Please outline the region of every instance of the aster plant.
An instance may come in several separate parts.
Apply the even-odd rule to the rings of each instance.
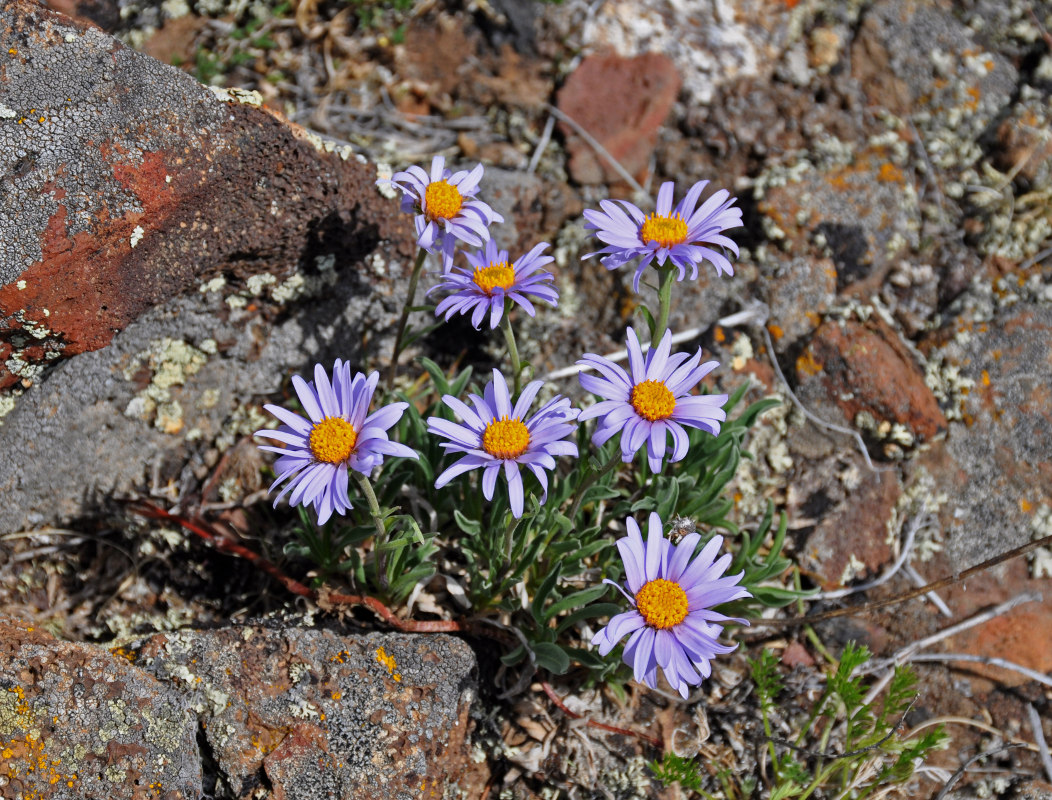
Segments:
[[[315,365],[314,381],[308,382],[298,375],[291,378],[298,398],[308,418],[277,405],[268,404],[263,407],[283,424],[276,430],[262,429],[254,435],[279,442],[283,446],[263,445],[260,449],[280,454],[275,465],[278,475],[270,490],[287,480],[287,484],[274,500],[275,506],[286,493],[290,493],[290,505],[315,506],[320,526],[335,513],[341,515],[353,507],[348,494],[348,476],[353,472],[374,506],[375,502],[367,479],[370,472],[381,464],[385,455],[416,459],[417,455],[410,447],[389,440],[387,431],[399,420],[408,404],[403,402],[389,404],[370,414],[369,409],[379,377],[378,372],[351,375],[349,363],[336,359],[331,382],[322,364]]]
[[[439,254],[443,272],[451,269],[455,250],[458,242],[479,248],[490,239],[489,226],[503,221],[503,217],[476,197],[485,168],[480,164],[471,170],[453,172],[446,168],[444,156],[434,156],[429,172],[415,164],[395,174],[388,180],[377,180],[378,185],[393,186],[402,192],[401,211],[413,214],[419,250],[407,289],[407,297],[397,327],[389,375],[392,383],[396,374],[409,314],[413,307],[420,277],[427,254]]]
[[[532,415],[527,414],[543,384],[540,380],[528,383],[513,405],[506,380],[498,370],[493,370],[493,381],[486,385],[482,396],[471,394],[472,408],[450,394],[441,399],[463,420],[460,425],[438,417],[428,418],[428,432],[450,440],[440,445],[448,452],[464,455],[441,473],[435,482],[435,488],[440,489],[457,476],[481,467],[483,496],[492,501],[498,475],[503,472],[508,485],[512,515],[517,519],[523,515],[525,494],[519,468],[523,465],[533,473],[542,489],[542,504],[547,496],[548,484],[547,471],[555,469],[555,456],[578,456],[577,444],[565,440],[576,428],[577,410],[570,407],[569,401],[560,396],[553,397]]]
[[[662,273],[659,289],[659,311],[656,323],[652,327],[652,337],[656,337],[666,328],[671,300],[671,279],[682,280],[689,274],[692,280],[697,279],[699,263],[708,260],[719,274],[733,275],[733,266],[721,249],[729,250],[738,255],[738,246],[724,232],[742,225],[742,212],[726,189],[718,190],[698,208],[697,203],[709,181],[699,181],[692,185],[683,199],[673,207],[674,182],[666,182],[660,187],[654,212],[646,214],[634,204],[621,200],[604,200],[600,202],[601,211],[584,210],[585,225],[605,246],[598,251],[584,255],[584,260],[598,255],[606,269],[615,269],[635,259],[639,259],[633,279],[633,291],[638,293],[641,275],[652,262]]]
[[[581,412],[579,420],[599,418],[599,423],[592,437],[592,444],[598,447],[619,433],[622,461],[629,462],[645,444],[651,470],[656,473],[661,471],[668,438],[672,438],[671,462],[679,461],[686,455],[689,444],[684,426],[701,429],[714,436],[719,436],[721,422],[727,418],[723,406],[729,397],[725,394],[693,395],[690,391],[719,364],[715,361],[701,362],[701,348],[692,356],[686,353],[671,353],[671,332],[666,330],[657,347],[652,347],[644,354],[634,329],[627,328],[628,371],[609,359],[595,354],[587,354],[577,363],[600,373],[600,377],[582,373],[579,379],[584,389],[605,399]]]
[[[470,171],[465,170],[454,172],[446,168],[444,156],[434,156],[429,172],[414,164],[403,171],[394,173],[389,181],[382,181],[402,191],[401,211],[413,214],[418,247],[428,253],[441,255],[443,269],[447,270],[452,266],[454,250],[458,241],[473,247],[480,247],[490,238],[489,225],[503,221],[503,217],[487,204],[476,198],[484,171],[483,165],[478,164]]]
[[[511,306],[518,305],[532,317],[536,313],[531,299],[541,300],[555,308],[558,301],[558,292],[554,285],[554,276],[541,268],[554,261],[553,257],[543,254],[550,244],[542,242],[516,261],[509,262],[507,250],[499,250],[491,238],[484,250],[465,254],[470,268],[456,267],[441,276],[441,281],[428,292],[443,292],[448,294],[435,309],[436,317],[444,314],[447,321],[454,315],[471,313],[471,321],[476,330],[488,316],[489,328],[494,329],[500,325],[509,351],[515,392],[519,392],[522,367],[510,318]]]
[[[279,406],[266,406],[284,425],[259,435],[272,438],[279,456],[275,486],[296,505],[314,507],[322,522],[352,509],[346,480],[358,476],[374,525],[335,522],[332,542],[306,548],[307,555],[328,554],[336,563],[322,575],[342,576],[380,597],[402,600],[424,589],[440,568],[450,597],[461,597],[454,615],[485,617],[494,610],[517,631],[520,647],[501,656],[507,666],[519,666],[524,681],[538,668],[564,674],[575,662],[613,686],[633,675],[646,686],[655,686],[659,670],[683,696],[711,673],[710,661],[734,648],[720,641],[724,626],[738,623],[758,608],[784,604],[800,595],[770,585],[789,563],[779,557],[786,521],[774,526],[772,509],[754,533],[737,528],[726,492],[741,457],[744,434],[771,402],[757,402],[730,420],[728,413],[745,395],[706,394],[698,387],[719,365],[695,352],[672,352],[672,334],[663,323],[651,345],[643,346],[634,328],[627,328],[627,365],[591,352],[581,357],[580,386],[600,399],[581,411],[537,380],[525,383],[514,330],[516,306],[532,317],[559,302],[548,243],[540,243],[515,260],[495,243],[488,226],[501,218],[477,198],[483,168],[452,174],[437,157],[429,170],[414,166],[393,176],[405,212],[414,213],[419,250],[391,364],[393,375],[425,254],[439,254],[443,269],[434,272],[437,319],[467,315],[476,329],[502,330],[509,370],[494,369],[475,383],[470,365],[455,376],[421,356],[422,378],[388,390],[393,402],[371,415],[367,414],[377,375],[351,377],[348,365],[338,362],[331,382],[319,366],[313,383],[292,379],[307,419]],[[741,220],[726,191],[701,204],[702,181],[673,207],[673,184],[662,185],[655,212],[648,216],[629,204],[603,201],[603,211],[585,214],[604,247],[598,254],[609,269],[638,258],[635,286],[648,265],[661,274],[659,322],[667,319],[673,280],[696,276],[699,263],[708,259],[722,275],[734,272],[722,249],[738,252],[722,232]],[[384,457],[413,453],[375,474],[374,492],[365,477]],[[676,545],[663,534],[662,520],[674,520],[683,537]],[[632,607],[608,601],[610,583],[617,585]],[[634,517],[650,513],[648,541],[644,542]],[[728,535],[729,555],[717,556],[724,544],[716,529]],[[457,246],[467,246],[462,262],[452,263]],[[623,660],[609,657],[626,640]],[[625,467],[645,450],[640,468]],[[628,531],[617,542],[613,530]]]
[[[614,616],[591,640],[602,656],[608,654],[624,636],[629,636],[623,655],[624,661],[632,667],[635,679],[653,688],[657,688],[657,668],[661,667],[669,684],[685,698],[692,687],[711,674],[711,659],[734,650],[736,645],[724,645],[717,641],[725,622],[746,623],[744,619],[733,619],[712,609],[716,606],[751,595],[740,583],[743,573],[732,576],[724,575],[733,557],[729,554],[716,558],[724,542],[721,536],[714,536],[695,557],[695,551],[702,537],[696,532],[688,533],[674,546],[664,535],[662,521],[657,513],[650,513],[646,543],[634,518],[626,519],[627,536],[618,540],[617,547],[624,564],[625,586],[606,580],[620,590],[632,606],[631,610]]]

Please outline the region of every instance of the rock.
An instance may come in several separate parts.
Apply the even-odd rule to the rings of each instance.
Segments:
[[[783,352],[815,331],[821,322],[823,314],[828,311],[836,299],[837,270],[830,259],[814,259],[801,256],[792,258],[776,250],[769,250],[763,264],[760,287],[771,314],[768,324],[768,330],[776,350]]]
[[[600,143],[634,178],[643,179],[657,141],[657,134],[672,108],[682,82],[672,61],[660,53],[647,53],[631,58],[613,55],[591,56],[584,59],[559,91],[557,97],[558,107]],[[559,121],[559,127],[566,139],[570,173],[577,182],[584,184],[617,183],[624,181],[612,167],[565,122]]]
[[[80,26],[27,0],[5,4],[0,14],[0,53],[3,57],[4,120],[0,130],[0,166],[19,202],[4,201],[0,216],[0,354],[0,388],[37,381],[46,367],[61,359],[103,347],[146,310],[220,275],[233,284],[265,272],[281,280],[320,251],[338,249],[349,262],[372,250],[382,229],[390,229],[374,202],[373,171],[345,152],[324,152],[323,142],[260,109],[258,96],[233,90],[214,93],[185,74],[125,47],[97,29]]]
[[[902,493],[901,485],[895,472],[890,470],[881,472],[861,471],[857,473],[857,480],[842,503],[823,516],[816,528],[808,537],[801,555],[803,564],[822,577],[826,588],[839,587],[861,578],[873,578],[892,558],[887,521],[892,518],[893,511]]]
[[[1006,800],[1052,800],[1052,785],[1044,781],[1035,779],[1029,779],[1015,785],[1011,790]]]
[[[670,59],[683,79],[683,95],[687,106],[710,105],[720,87],[747,78],[768,82],[796,25],[810,24],[803,8],[793,10],[796,2],[772,3],[763,0],[727,0],[718,4],[683,3],[678,0],[610,0],[588,15],[583,25],[578,15],[562,14],[562,23],[553,23],[556,35],[580,37],[590,52],[613,52],[628,57],[649,53],[659,53]],[[615,101],[614,110],[633,100],[622,94]],[[549,18],[558,15],[554,8]]]
[[[0,168],[21,200],[0,207],[0,386],[0,447],[20,457],[0,460],[0,531],[16,530],[94,512],[105,495],[167,485],[177,493],[201,488],[194,476],[212,447],[223,451],[266,421],[255,399],[278,390],[289,372],[309,370],[317,360],[358,359],[364,340],[379,349],[400,305],[400,278],[408,274],[414,251],[409,220],[374,187],[374,171],[356,158],[252,104],[255,96],[207,90],[187,75],[126,48],[107,35],[21,0],[0,6],[0,74],[4,95],[0,134]]]
[[[939,368],[932,374],[954,419],[944,442],[917,463],[932,475],[935,494],[944,493],[950,498],[939,510],[948,554],[954,567],[960,569],[1026,542],[1048,528],[1045,515],[1052,509],[1052,420],[1049,416],[1052,357],[1047,344],[1052,338],[1052,307],[1046,304],[1021,301],[994,312],[985,321],[958,319],[944,335],[949,340],[927,344],[929,360]]]
[[[880,0],[866,11],[852,49],[852,72],[870,103],[887,109],[900,116],[908,116],[924,134],[924,146],[934,166],[955,171],[974,162],[983,152],[976,142],[1012,99],[1019,73],[1004,56],[988,51],[977,37],[949,11],[928,0]]]
[[[919,366],[893,330],[875,316],[865,324],[850,320],[823,322],[796,361],[798,394],[805,405],[833,422],[839,417],[849,425],[857,425],[872,436],[900,446],[910,446],[916,441],[927,442],[946,430],[947,421]]]
[[[186,693],[202,721],[208,748],[218,767],[222,783],[234,797],[248,799],[269,782],[276,798],[315,799],[417,797],[426,788],[440,796],[453,779],[465,788],[475,767],[469,759],[469,707],[474,695],[474,656],[464,643],[448,636],[390,635],[339,636],[326,631],[295,629],[277,630],[254,626],[207,631],[185,631],[151,637],[140,651],[140,662],[166,683]]]
[[[900,141],[896,146],[870,145],[855,152],[848,151],[833,164],[813,166],[805,160],[760,195],[757,206],[768,238],[779,242],[792,256],[829,257],[836,267],[838,289],[864,296],[879,286],[896,258],[918,243],[919,213],[912,177],[903,168]]]
[[[0,615],[0,796],[7,798],[107,798],[119,800],[153,797],[169,800],[198,800],[202,795],[202,769],[196,742],[197,722],[185,696],[132,665],[127,659],[91,645],[58,641],[43,631]]]

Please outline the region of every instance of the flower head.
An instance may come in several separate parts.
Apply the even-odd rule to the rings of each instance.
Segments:
[[[392,403],[369,414],[369,406],[380,375],[374,371],[368,377],[357,372],[352,379],[349,364],[336,359],[331,383],[322,365],[316,365],[313,382],[309,383],[299,376],[293,376],[292,381],[299,400],[309,419],[276,405],[268,404],[263,407],[284,424],[277,430],[258,430],[255,435],[284,443],[285,447],[264,445],[259,448],[281,454],[275,465],[278,476],[272,485],[271,491],[288,478],[289,482],[275,499],[275,505],[289,490],[291,505],[314,505],[318,515],[318,524],[324,524],[334,512],[342,515],[352,506],[348,496],[348,468],[366,474],[382,462],[384,455],[417,458],[417,453],[404,445],[389,441],[387,432],[400,418],[408,403]]]
[[[435,488],[441,488],[456,476],[477,468],[483,468],[482,483],[484,496],[491,501],[498,475],[502,470],[508,484],[512,513],[517,518],[522,516],[524,505],[524,491],[519,466],[524,465],[535,475],[542,488],[544,502],[547,492],[547,470],[555,469],[555,455],[578,455],[576,443],[563,440],[574,431],[577,412],[564,397],[556,396],[528,418],[527,413],[543,383],[537,380],[525,386],[513,407],[506,381],[499,371],[494,370],[492,382],[485,386],[483,396],[469,395],[474,409],[449,394],[442,399],[464,422],[459,424],[436,417],[428,418],[428,432],[450,439],[440,445],[449,452],[466,454],[437,477]]]
[[[465,254],[471,268],[456,267],[443,275],[442,281],[428,292],[440,291],[451,292],[436,308],[436,317],[445,313],[447,322],[456,313],[465,314],[472,310],[472,324],[477,330],[488,312],[491,329],[495,329],[501,320],[506,297],[524,308],[531,317],[536,313],[529,296],[557,306],[558,293],[553,284],[554,276],[547,271],[538,272],[542,267],[554,261],[553,257],[542,254],[549,244],[540,243],[514,263],[509,263],[507,250],[499,250],[492,239],[487,242],[484,250]]]
[[[697,209],[697,202],[708,181],[699,181],[692,186],[685,197],[673,209],[672,205],[674,182],[663,183],[658,193],[655,212],[646,216],[637,206],[625,201],[600,201],[602,211],[585,210],[586,229],[596,231],[596,237],[607,246],[598,251],[585,255],[585,259],[599,254],[604,267],[614,269],[637,257],[641,257],[633,279],[633,290],[637,292],[642,271],[654,260],[662,267],[668,259],[678,270],[677,280],[683,280],[689,267],[692,280],[697,278],[699,263],[708,259],[720,274],[733,275],[733,267],[725,255],[713,247],[724,247],[738,255],[738,246],[722,232],[740,226],[742,213],[726,190],[717,191]]]
[[[415,213],[415,224],[418,246],[430,253],[441,253],[444,271],[450,269],[457,239],[473,247],[481,247],[489,238],[488,225],[503,221],[503,217],[482,201],[474,199],[485,168],[480,164],[470,171],[453,172],[444,168],[444,156],[434,156],[429,173],[415,165],[393,175],[387,182],[403,192],[401,207],[402,211]]]
[[[579,379],[584,389],[606,399],[581,412],[579,420],[603,417],[591,439],[597,448],[619,432],[623,462],[629,462],[645,442],[651,470],[660,473],[668,434],[674,442],[670,461],[678,461],[686,455],[689,443],[684,425],[705,430],[716,436],[727,414],[722,407],[728,399],[728,395],[692,395],[689,391],[719,364],[715,360],[701,364],[701,348],[692,357],[685,353],[670,354],[672,333],[666,330],[657,348],[651,347],[644,357],[634,329],[629,326],[627,340],[630,374],[609,359],[588,353],[577,363],[597,370],[603,377],[581,374]]]
[[[657,666],[661,667],[670,685],[686,699],[689,685],[697,685],[711,674],[711,658],[734,651],[735,646],[722,645],[716,640],[724,628],[718,623],[731,621],[746,624],[744,620],[731,618],[710,609],[714,606],[751,595],[739,582],[743,574],[722,577],[732,559],[729,553],[716,560],[722,544],[722,536],[714,536],[697,556],[693,557],[701,535],[690,532],[675,546],[664,536],[660,516],[652,512],[649,518],[649,529],[646,544],[634,519],[626,519],[628,535],[616,543],[625,567],[625,588],[607,580],[621,591],[633,606],[632,610],[616,615],[591,640],[605,657],[625,635],[631,634],[623,653],[624,662],[633,668],[635,680],[656,689]]]

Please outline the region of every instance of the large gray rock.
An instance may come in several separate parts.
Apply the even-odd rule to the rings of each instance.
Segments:
[[[402,298],[392,287],[409,268],[413,253],[408,220],[374,187],[375,171],[344,147],[334,147],[258,106],[258,96],[216,92],[103,34],[24,0],[0,2],[0,325],[0,449],[17,456],[0,460],[0,531],[17,530],[92,512],[100,495],[169,486],[173,498],[196,490],[216,455],[263,422],[254,398],[277,390],[286,376],[337,356],[359,362],[365,340],[378,352]]]
[[[167,800],[198,800],[202,793],[202,769],[196,741],[198,723],[186,695],[132,665],[127,659],[91,645],[59,642],[42,630],[0,616],[0,797],[74,800],[81,798],[108,798],[116,800],[161,796]]]
[[[209,631],[188,631],[157,635],[140,652],[141,662],[157,676],[187,696],[199,714],[206,740],[226,793],[248,800],[268,782],[276,800],[358,800],[421,797],[423,785],[440,797],[448,785],[464,787],[472,768],[468,736],[470,704],[474,696],[474,655],[464,643],[449,636],[390,635],[340,636],[324,631],[296,629],[276,630],[253,626]]]

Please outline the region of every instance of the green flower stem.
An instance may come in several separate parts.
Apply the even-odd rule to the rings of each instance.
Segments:
[[[504,313],[501,319],[500,326],[505,338],[511,363],[513,382],[513,396],[517,397],[520,392],[522,367],[517,348],[513,330],[510,321],[511,301],[506,299]]]
[[[658,316],[655,322],[655,327],[651,332],[651,342],[656,345],[667,329],[671,306],[672,286],[674,282],[673,268],[670,264],[669,269],[662,269],[658,293],[659,297],[659,309]]]
[[[516,518],[513,517],[509,525],[506,525],[504,537],[504,549],[505,563],[509,569],[511,565],[511,555],[513,544],[515,534],[522,520],[522,517]]]
[[[367,501],[369,512],[376,530],[376,537],[374,547],[376,558],[378,580],[383,589],[387,589],[387,580],[385,566],[386,554],[382,546],[386,544],[387,534],[379,504],[371,483],[365,474],[352,470],[354,476]]]
[[[592,472],[588,474],[576,491],[576,496],[574,502],[568,515],[569,520],[574,523],[587,489],[588,489],[600,479],[612,471],[618,464],[622,462],[620,450],[615,447],[611,456],[598,472]]]
[[[428,252],[421,247],[417,255],[411,275],[406,300],[398,323],[396,337],[389,370],[388,386],[393,387],[395,378],[397,374],[397,365],[402,349],[402,344],[407,326],[408,318],[414,302],[419,280]]]

